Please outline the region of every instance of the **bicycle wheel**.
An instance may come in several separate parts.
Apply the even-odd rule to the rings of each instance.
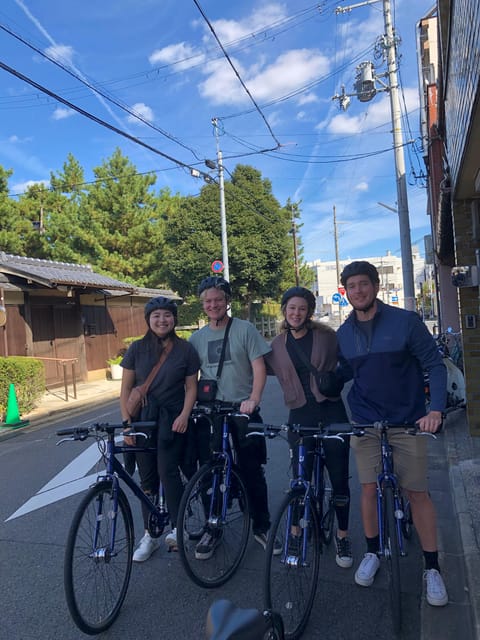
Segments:
[[[236,467],[231,469],[230,481],[227,486],[224,461],[209,462],[198,470],[186,486],[179,508],[178,521],[178,549],[182,563],[189,577],[198,585],[209,588],[222,585],[235,573],[244,555],[247,546],[250,526],[250,519],[247,493],[242,479]],[[206,533],[210,543],[206,552],[203,544]],[[201,541],[203,546],[200,554],[199,549]]]
[[[277,612],[282,616],[285,629],[285,638],[291,640],[300,638],[308,622],[316,594],[321,549],[320,530],[316,508],[310,508],[310,521],[306,523],[305,512],[305,495],[303,491],[292,490],[285,496],[275,518],[269,534],[266,556],[264,583],[265,608]],[[282,543],[283,549],[281,555],[273,556],[275,537]],[[299,531],[301,535],[294,535]]]
[[[86,634],[93,635],[103,632],[112,625],[119,613],[127,591],[131,572],[133,548],[133,523],[129,503],[123,491],[118,489],[118,508],[115,514],[111,482],[105,481],[97,484],[89,490],[81,502],[74,516],[67,539],[64,564],[64,585],[67,604],[75,624]]]
[[[384,549],[387,562],[389,581],[389,589],[392,613],[393,625],[395,633],[399,632],[401,628],[401,597],[400,574],[400,554],[397,536],[397,521],[395,517],[395,509],[393,489],[390,485],[383,488],[383,508],[384,530]]]
[[[401,523],[402,533],[405,539],[410,540],[413,534],[413,521],[410,502],[403,497],[401,498],[402,504],[402,510],[404,515]]]
[[[333,492],[327,470],[325,467],[323,470],[323,489],[320,493],[324,495],[318,505],[320,508],[319,517],[321,533],[323,541],[326,545],[330,544],[333,538],[334,519],[335,515],[333,496]]]

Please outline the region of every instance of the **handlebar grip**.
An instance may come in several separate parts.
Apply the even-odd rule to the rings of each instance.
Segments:
[[[69,427],[71,428],[66,428],[60,429],[56,431],[56,435],[61,436],[71,436],[69,435],[78,436],[89,433],[88,432],[88,428],[84,427]]]

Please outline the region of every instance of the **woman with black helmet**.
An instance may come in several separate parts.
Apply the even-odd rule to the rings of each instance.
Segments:
[[[323,323],[313,322],[312,317],[317,303],[311,290],[297,286],[287,290],[280,301],[284,320],[281,333],[271,342],[272,351],[265,356],[268,372],[276,375],[283,390],[285,403],[290,409],[288,423],[314,427],[320,422],[326,424],[349,421],[340,395],[341,387],[334,373],[337,363],[337,344],[335,331]],[[338,524],[336,538],[336,563],[343,568],[350,568],[353,563],[350,541],[348,537],[349,502],[349,441],[324,440],[326,463],[332,484],[334,494],[345,498],[335,507]],[[306,465],[308,477],[312,474],[313,456],[307,456]],[[295,460],[297,436],[292,434],[289,438]],[[321,380],[312,373],[316,370],[324,374]]]
[[[144,337],[131,344],[122,361],[123,372],[120,399],[122,417],[126,426],[134,419],[157,421],[157,428],[152,434],[148,446],[157,446],[157,456],[148,453],[136,454],[142,489],[147,493],[154,495],[158,494],[159,478],[163,482],[173,530],[164,539],[169,548],[176,548],[176,523],[179,504],[183,491],[179,468],[185,452],[188,421],[197,393],[197,376],[200,365],[197,354],[190,344],[176,335],[175,328],[177,321],[177,304],[164,296],[150,299],[145,306],[145,317],[148,329]],[[142,408],[139,416],[130,415],[127,408],[127,400],[132,388],[143,383],[164,353],[164,360],[148,390],[146,406]],[[147,531],[148,513],[144,513],[145,533],[132,559],[138,562],[146,561],[159,545],[158,539],[152,538]],[[125,438],[128,444],[133,444],[132,440]]]

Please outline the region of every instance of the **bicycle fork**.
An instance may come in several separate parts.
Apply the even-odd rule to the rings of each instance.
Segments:
[[[388,547],[385,543],[385,530],[386,508],[384,502],[384,487],[388,485],[392,488],[394,503],[395,529],[395,536],[396,540],[392,542],[397,544],[401,556],[407,556],[402,531],[402,522],[405,516],[402,505],[399,488],[395,478],[388,474],[382,474],[377,481],[377,513],[379,530],[380,552],[382,556],[387,557],[390,552]]]

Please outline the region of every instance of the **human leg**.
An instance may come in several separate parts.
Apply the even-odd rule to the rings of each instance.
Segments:
[[[159,480],[157,469],[156,456],[154,452],[136,453],[136,460],[140,477],[140,485],[143,491],[154,500],[158,494]],[[148,522],[150,513],[142,502],[142,513],[144,525],[144,534],[140,541],[138,546],[133,555],[133,562],[145,562],[159,547],[159,542],[157,538],[151,537],[148,528]],[[149,438],[147,446],[151,446],[156,442],[154,438]]]
[[[177,524],[178,508],[183,492],[183,484],[180,474],[180,465],[183,459],[186,445],[186,434],[174,433],[172,441],[165,441],[159,440],[157,450],[157,461],[159,477],[163,484],[171,521],[173,529]]]

